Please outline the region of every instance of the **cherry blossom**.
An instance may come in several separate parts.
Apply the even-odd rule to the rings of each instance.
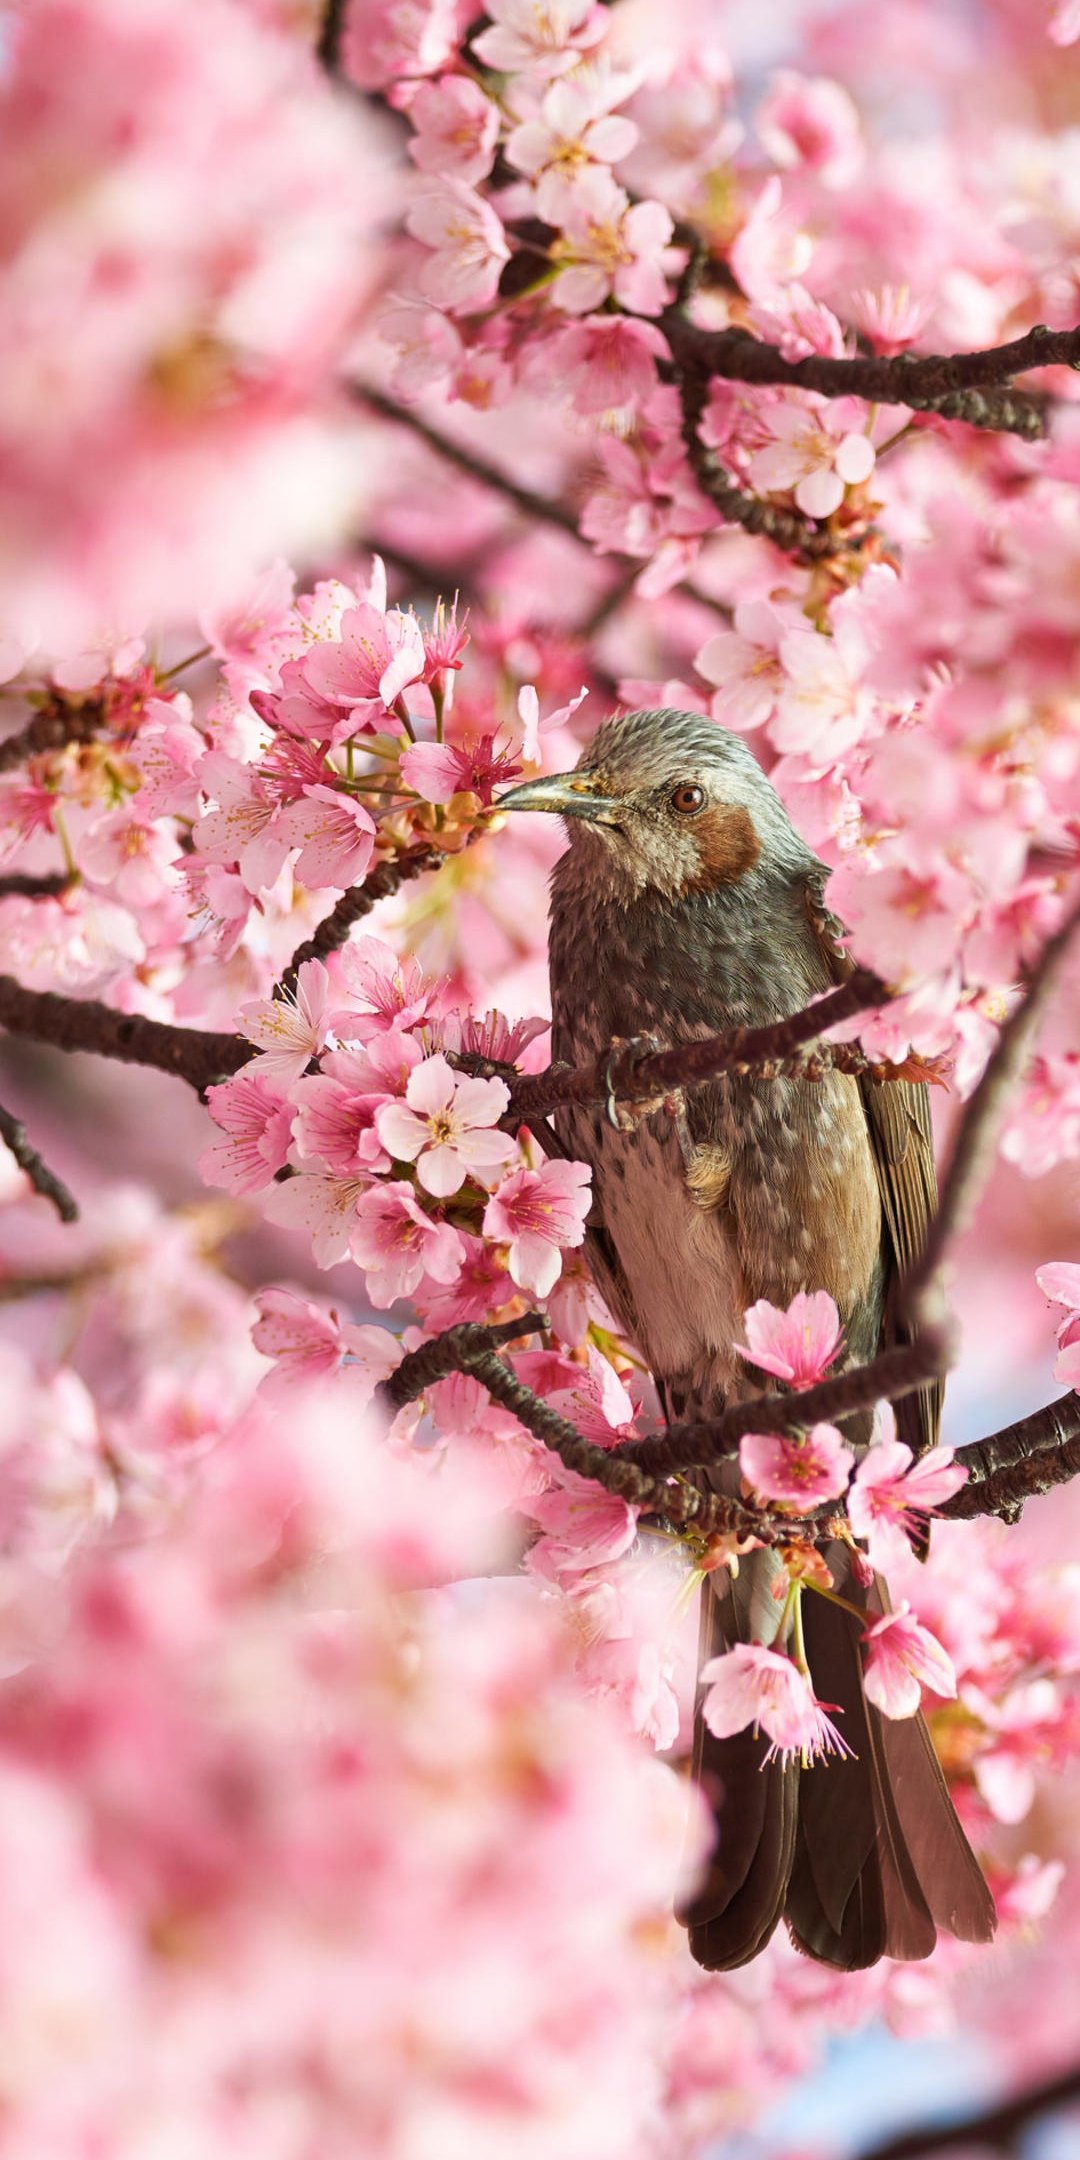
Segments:
[[[298,1080],[326,1040],[326,1008],[330,978],[320,961],[307,961],[299,968],[295,994],[261,1000],[241,1008],[241,1030],[261,1053],[259,1070],[264,1078],[281,1083]]]
[[[632,202],[603,166],[585,171],[561,207],[562,236],[555,248],[560,268],[551,291],[554,303],[572,315],[588,315],[610,294],[635,314],[658,315],[667,297],[665,278],[657,258],[674,230],[669,213],[657,201]]]
[[[534,1170],[527,1168],[514,1170],[500,1182],[487,1204],[483,1220],[484,1235],[507,1242],[510,1276],[520,1286],[544,1298],[553,1287],[560,1271],[562,1250],[582,1243],[590,1200],[588,1170],[580,1163],[551,1161]]]
[[[739,1462],[745,1480],[761,1498],[808,1511],[825,1501],[839,1497],[846,1490],[854,1458],[834,1426],[820,1422],[803,1434],[775,1435],[745,1434],[739,1444]]]
[[[276,821],[277,835],[300,848],[295,871],[312,888],[331,886],[344,889],[360,881],[370,862],[374,846],[375,825],[364,805],[329,787],[318,785],[305,790],[303,797],[281,810]]]
[[[868,1627],[862,1641],[865,1654],[864,1692],[887,1717],[902,1718],[915,1715],[920,1706],[922,1688],[927,1688],[940,1698],[953,1698],[956,1694],[956,1674],[950,1658],[931,1632],[918,1622],[905,1599],[897,1609]]]
[[[835,1302],[826,1292],[798,1292],[785,1312],[761,1299],[743,1315],[748,1344],[739,1347],[739,1353],[764,1370],[797,1387],[812,1386],[824,1376],[841,1348],[842,1332]]]
[[[457,1192],[467,1176],[487,1184],[514,1153],[515,1144],[509,1136],[491,1129],[508,1106],[509,1094],[504,1082],[496,1079],[475,1079],[455,1074],[444,1056],[437,1054],[416,1067],[409,1077],[404,1103],[387,1103],[376,1113],[376,1130],[394,1159],[416,1163],[416,1175],[426,1191],[444,1198]]]
[[[529,71],[541,77],[564,74],[578,63],[582,53],[599,42],[606,28],[600,11],[591,0],[496,0],[494,0],[488,11],[493,27],[484,31],[474,42],[474,49],[483,63],[501,71]]]
[[[840,84],[828,78],[808,79],[786,68],[775,75],[755,115],[755,126],[762,142],[778,167],[803,167],[816,173],[827,185],[838,186],[851,181],[864,160],[858,114],[852,99]]]
[[[466,1252],[460,1236],[448,1223],[438,1223],[422,1212],[406,1183],[392,1182],[372,1187],[357,1200],[349,1237],[350,1250],[367,1272],[367,1287],[373,1302],[382,1307],[413,1293],[425,1274],[445,1285],[455,1282]],[[291,1189],[284,1187],[279,1199]]]
[[[809,1680],[789,1657],[757,1644],[742,1644],[708,1661],[701,1669],[700,1680],[709,1686],[701,1708],[706,1724],[719,1737],[731,1736],[749,1726],[759,1727],[768,1735],[771,1743],[766,1759],[799,1757],[811,1760],[820,1755],[848,1755],[852,1751],[813,1694]]]
[[[499,128],[498,108],[476,83],[465,77],[449,76],[439,81],[423,83],[410,104],[410,120],[417,131],[409,143],[409,154],[422,171],[475,184],[491,170]]]
[[[792,491],[796,505],[810,517],[827,518],[840,507],[847,486],[865,483],[875,467],[874,445],[864,432],[845,431],[845,417],[837,408],[790,403],[777,408],[769,417],[770,440],[750,458],[749,474],[754,486],[766,493]]]
[[[858,1464],[848,1499],[849,1516],[857,1536],[865,1538],[873,1565],[886,1568],[891,1558],[905,1558],[910,1541],[924,1533],[929,1513],[963,1485],[967,1472],[953,1461],[953,1449],[937,1446],[915,1461],[909,1448],[897,1439],[880,1440],[869,1449]]]
[[[421,271],[421,285],[427,296],[438,304],[465,313],[484,306],[494,299],[501,270],[510,253],[500,221],[489,204],[463,181],[450,178],[418,195],[407,216],[408,230],[435,251]]]

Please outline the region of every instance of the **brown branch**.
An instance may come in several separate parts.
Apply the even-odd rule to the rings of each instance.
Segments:
[[[1029,441],[1044,439],[1047,433],[1047,400],[1006,389],[960,391],[940,399],[916,404],[914,408],[947,420],[958,420],[978,429],[1011,433]]]
[[[347,0],[325,0],[318,39],[315,49],[316,58],[329,75],[337,76],[340,66],[340,47],[346,10]]]
[[[69,705],[56,698],[34,715],[24,728],[0,742],[0,772],[12,771],[32,756],[63,749],[69,744],[84,744],[93,740],[104,724],[105,712],[101,700],[93,700],[81,705]]]
[[[1080,328],[1055,332],[1040,324],[1010,343],[981,351],[947,355],[837,358],[815,354],[793,361],[739,327],[718,331],[701,328],[675,306],[664,312],[659,322],[676,364],[716,377],[753,384],[790,385],[835,398],[854,395],[873,403],[906,405],[912,409],[931,409],[957,394],[1009,384],[1022,372],[1051,365],[1080,366]]]
[[[311,959],[324,959],[347,941],[352,927],[381,901],[396,892],[402,884],[413,879],[446,859],[435,847],[424,844],[381,860],[360,885],[346,891],[308,939],[296,949],[274,993],[278,996],[289,996],[295,991],[300,966]]]
[[[749,1432],[777,1433],[805,1428],[819,1421],[836,1422],[885,1400],[894,1402],[948,1371],[956,1346],[951,1330],[940,1327],[923,1330],[916,1341],[888,1348],[864,1365],[852,1367],[801,1391],[768,1394],[732,1405],[715,1418],[675,1422],[663,1433],[624,1446],[618,1453],[655,1476],[670,1476],[716,1464],[736,1452],[740,1439]]]
[[[121,1061],[154,1067],[183,1079],[201,1092],[215,1081],[234,1073],[255,1054],[252,1045],[238,1036],[192,1029],[122,1012],[98,1002],[27,990],[13,977],[0,974],[0,1024],[11,1033],[44,1042],[66,1052],[85,1051]]]
[[[464,1372],[475,1378],[572,1472],[589,1479],[641,1509],[706,1537],[718,1532],[754,1536],[769,1544],[785,1544],[794,1537],[816,1535],[815,1520],[753,1509],[737,1500],[643,1472],[629,1450],[607,1450],[586,1439],[576,1427],[524,1384],[497,1354],[497,1347],[543,1324],[542,1316],[533,1314],[493,1327],[465,1324],[449,1329],[407,1356],[377,1393],[388,1411],[395,1412],[452,1372]]]
[[[959,2121],[904,2132],[864,2150],[858,2160],[925,2160],[925,2156],[949,2152],[971,2153],[988,2148],[1004,2154],[1016,2149],[1022,2134],[1035,2118],[1080,2101],[1080,2068],[1073,2068]]]
[[[868,970],[856,969],[846,982],[806,1009],[768,1026],[734,1029],[725,1034],[643,1053],[632,1041],[581,1067],[550,1066],[537,1075],[521,1075],[511,1083],[510,1112],[524,1121],[565,1105],[586,1106],[613,1100],[640,1101],[679,1088],[697,1085],[723,1071],[757,1074],[764,1063],[779,1066],[828,1029],[888,1000],[888,988]],[[840,1051],[839,1069],[855,1069],[844,1064],[849,1046],[829,1046],[817,1054],[820,1061]],[[813,1059],[809,1070],[801,1062],[798,1069],[802,1077],[813,1077]]]
[[[4,1106],[0,1105],[0,1138],[6,1145],[20,1168],[24,1171],[35,1191],[51,1203],[63,1222],[72,1223],[78,1219],[79,1209],[71,1193],[55,1173],[50,1170],[29,1140],[23,1124]]]
[[[57,897],[71,888],[73,881],[71,873],[65,871],[48,874],[11,873],[0,875],[0,898],[15,896],[34,898]]]
[[[702,494],[717,508],[724,519],[757,536],[765,537],[783,550],[807,562],[835,554],[842,543],[826,526],[820,526],[800,513],[763,500],[737,484],[716,451],[703,442],[699,429],[709,395],[710,373],[695,362],[681,360],[670,336],[670,321],[681,322],[685,319],[677,314],[664,322],[669,338],[681,411],[681,433],[690,466]]]
[[[1026,1499],[1044,1494],[1080,1473],[1080,1396],[1073,1393],[984,1439],[957,1450],[955,1459],[969,1470],[968,1483],[939,1508],[941,1514],[961,1521],[994,1514],[1011,1523],[1019,1521]]]

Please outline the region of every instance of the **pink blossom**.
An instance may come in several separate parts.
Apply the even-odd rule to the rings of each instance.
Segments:
[[[126,905],[136,909],[153,905],[178,884],[177,874],[173,866],[177,843],[167,828],[148,820],[134,804],[109,812],[79,838],[77,854],[80,868],[91,882],[111,886],[114,895]]]
[[[851,295],[847,311],[851,319],[883,357],[891,357],[910,346],[924,328],[932,312],[932,301],[912,294],[906,285],[894,286],[886,284],[877,289],[857,289]]]
[[[475,1014],[454,1009],[438,1024],[438,1047],[512,1065],[518,1064],[526,1048],[549,1029],[551,1021],[533,1016],[512,1021],[496,1010]]]
[[[495,735],[469,736],[460,743],[421,742],[411,746],[400,758],[400,770],[403,780],[427,802],[446,804],[458,793],[471,792],[486,806],[491,806],[494,788],[509,783],[521,770],[521,765],[508,751],[497,751]]]
[[[808,625],[794,625],[782,636],[779,649],[785,680],[779,694],[772,729],[773,741],[782,753],[800,753],[814,759],[819,767],[831,765],[863,737],[875,717],[875,700],[866,679],[868,654],[866,631],[857,611],[861,595],[855,593],[836,603],[830,618],[831,635],[823,636]]]
[[[705,1723],[717,1737],[729,1737],[751,1726],[762,1728],[772,1741],[766,1759],[800,1757],[811,1760],[817,1755],[849,1755],[851,1750],[814,1696],[809,1681],[789,1657],[756,1644],[738,1644],[731,1650],[709,1660],[701,1669],[700,1679],[710,1685],[701,1707]]]
[[[375,1305],[384,1307],[413,1294],[426,1274],[442,1285],[454,1284],[464,1259],[464,1243],[455,1229],[424,1214],[406,1183],[392,1182],[372,1186],[359,1201],[350,1235],[353,1256],[366,1271],[368,1292]]]
[[[436,251],[421,267],[420,279],[423,292],[437,304],[466,314],[487,306],[495,299],[503,265],[508,261],[510,252],[501,222],[489,202],[462,181],[449,179],[417,196],[405,219],[410,234]]]
[[[799,1388],[812,1386],[822,1379],[841,1347],[842,1333],[836,1303],[827,1292],[798,1292],[785,1311],[762,1299],[746,1311],[743,1319],[748,1339],[747,1345],[737,1346],[741,1355],[764,1370]]]
[[[294,994],[256,1001],[240,1007],[240,1032],[262,1052],[259,1069],[263,1077],[286,1084],[299,1078],[325,1045],[327,1028],[326,1007],[330,980],[321,961],[304,961],[299,970]]]
[[[316,1160],[337,1176],[352,1177],[361,1171],[373,1174],[388,1170],[391,1162],[375,1131],[375,1114],[387,1098],[384,1092],[361,1094],[326,1071],[300,1080],[293,1085],[292,1098],[297,1107],[294,1125],[295,1146],[302,1161]]]
[[[1048,1264],[1036,1272],[1036,1281],[1048,1299],[1067,1308],[1066,1315],[1059,1324],[1057,1333],[1058,1355],[1054,1368],[1054,1378],[1074,1388],[1080,1388],[1080,1264],[1060,1262]]]
[[[385,1027],[413,1028],[429,1014],[436,993],[416,958],[400,957],[385,942],[370,935],[351,940],[342,953],[340,967],[350,1000],[349,1014],[336,1014],[334,1023],[339,1034],[372,1034]]]
[[[775,74],[754,118],[757,132],[768,154],[781,168],[800,167],[816,174],[827,186],[843,186],[854,178],[863,163],[864,153],[858,113],[847,91],[838,83],[827,78],[808,78],[785,68]]]
[[[456,1074],[441,1053],[423,1061],[410,1075],[403,1103],[389,1102],[376,1112],[377,1133],[395,1160],[416,1162],[416,1174],[425,1191],[444,1198],[457,1192],[467,1176],[486,1186],[517,1150],[511,1135],[492,1130],[509,1107],[509,1091],[502,1080],[473,1078]]]
[[[769,305],[782,304],[784,287],[802,278],[813,257],[813,243],[807,234],[795,228],[783,202],[783,190],[779,176],[773,175],[766,181],[756,197],[729,252],[731,265],[740,285],[751,300]]]
[[[662,336],[653,324],[631,320],[619,315],[589,315],[563,326],[544,351],[543,382],[569,400],[577,412],[587,416],[611,411],[646,400],[656,385],[656,362],[665,352]]]
[[[302,1232],[309,1239],[316,1265],[325,1270],[345,1258],[349,1253],[359,1205],[371,1181],[366,1171],[343,1174],[304,1167],[295,1175],[271,1188],[262,1204],[268,1220]]]
[[[540,78],[563,74],[576,65],[583,53],[602,39],[608,26],[602,10],[591,0],[490,0],[487,10],[492,26],[473,41],[473,49],[484,64],[502,72],[526,72]]]
[[[278,1092],[269,1076],[253,1060],[251,1066],[207,1092],[207,1107],[213,1120],[228,1137],[211,1145],[199,1158],[199,1172],[205,1182],[239,1195],[264,1189],[287,1162],[292,1110],[283,1093]]]
[[[422,629],[414,616],[395,609],[385,612],[366,602],[344,614],[339,639],[313,644],[298,666],[305,684],[329,704],[346,707],[356,727],[365,719],[382,725],[405,688],[423,679],[426,664]]]
[[[882,1440],[871,1446],[858,1464],[848,1497],[848,1512],[855,1535],[866,1540],[873,1566],[887,1568],[891,1560],[907,1558],[912,1540],[924,1533],[929,1514],[965,1483],[968,1471],[953,1461],[953,1449],[937,1446],[916,1461],[909,1447],[896,1440]]]
[[[509,162],[536,182],[536,203],[540,216],[552,224],[560,224],[590,164],[613,165],[630,153],[638,138],[638,128],[627,116],[613,113],[611,107],[625,98],[631,80],[586,67],[548,86],[537,108],[510,133],[505,147]]]
[[[528,763],[539,761],[541,735],[563,725],[582,703],[588,694],[587,687],[583,685],[578,693],[565,704],[541,719],[538,696],[533,684],[527,682],[519,691],[517,702],[517,725],[509,730],[512,743],[520,745],[520,752]]]
[[[738,1444],[741,1473],[757,1495],[764,1499],[808,1511],[827,1500],[839,1497],[846,1489],[854,1458],[834,1426],[820,1422],[804,1434],[767,1435],[747,1433]]]
[[[422,171],[474,185],[491,171],[500,122],[498,107],[473,80],[464,76],[450,76],[422,84],[411,101],[408,114],[416,133],[408,144],[409,154]]]
[[[693,666],[719,692],[710,705],[715,718],[735,732],[749,732],[769,720],[776,711],[777,700],[787,680],[780,657],[781,639],[793,625],[792,614],[764,600],[745,600],[736,604],[733,629],[714,633],[696,653]]]
[[[259,1316],[251,1332],[254,1345],[265,1357],[275,1360],[272,1369],[259,1383],[259,1394],[272,1397],[337,1373],[346,1358],[359,1364],[373,1389],[400,1361],[400,1344],[386,1328],[340,1323],[334,1309],[326,1310],[282,1287],[260,1289],[255,1298]]]
[[[552,250],[560,267],[551,291],[554,303],[572,315],[590,315],[611,294],[633,313],[656,316],[667,301],[667,289],[661,256],[674,231],[670,215],[660,203],[648,200],[633,204],[605,167],[588,168],[564,203],[560,217],[562,235]]]
[[[401,78],[433,75],[455,59],[463,27],[457,0],[347,0],[341,44],[342,68],[348,79],[364,90],[385,90]]]
[[[297,874],[310,889],[333,887],[344,890],[361,880],[373,855],[376,828],[369,813],[361,803],[340,791],[321,784],[307,788],[301,798],[280,811],[276,824],[276,834],[300,850],[295,867]]]
[[[953,1663],[935,1636],[917,1621],[906,1599],[892,1612],[887,1614],[867,1629],[862,1640],[866,1661],[863,1686],[865,1694],[887,1717],[903,1719],[917,1714],[923,1686],[945,1700],[957,1694],[956,1675]]]
[[[847,486],[867,481],[875,466],[875,449],[867,433],[848,429],[844,413],[833,406],[791,402],[775,407],[769,414],[770,440],[749,459],[749,477],[755,489],[768,493],[792,491],[796,505],[809,517],[827,518],[840,507]]]
[[[484,1235],[509,1244],[509,1267],[513,1281],[543,1298],[552,1289],[560,1271],[562,1249],[582,1244],[590,1201],[591,1173],[584,1164],[549,1160],[537,1170],[522,1168],[511,1172],[499,1185],[486,1206],[483,1222]]]
[[[557,1486],[527,1502],[527,1512],[542,1534],[529,1553],[529,1567],[550,1580],[612,1563],[630,1550],[636,1536],[638,1510],[618,1496],[573,1473],[563,1472]]]
[[[226,865],[236,864],[248,890],[254,894],[274,884],[289,851],[289,843],[277,831],[276,820],[280,802],[280,793],[260,777],[254,768],[215,750],[202,757],[197,768],[200,788],[220,806],[204,813],[195,823],[193,838],[197,853],[210,862]]]

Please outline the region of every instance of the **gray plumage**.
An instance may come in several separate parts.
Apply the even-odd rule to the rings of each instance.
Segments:
[[[594,1207],[587,1239],[589,1262],[607,1304],[650,1364],[669,1415],[708,1415],[770,1383],[738,1354],[745,1308],[762,1297],[783,1308],[800,1289],[827,1289],[838,1302],[849,1360],[862,1363],[892,1334],[897,1269],[917,1253],[934,1196],[933,1160],[925,1088],[901,1083],[870,1091],[845,1074],[815,1083],[722,1076],[616,1131],[603,1109],[565,1108],[554,1118],[561,1145],[593,1168]],[[616,717],[597,732],[573,773],[526,784],[502,799],[509,808],[558,810],[571,840],[553,875],[550,944],[554,1059],[577,1065],[616,1039],[652,1034],[669,1043],[787,1017],[835,984],[846,965],[821,897],[826,870],[796,833],[775,791],[742,741],[701,715],[651,710]],[[939,1924],[976,1941],[992,1933],[994,1907],[955,1817],[922,1720],[894,1726],[864,1701],[856,1622],[809,1595],[816,1693],[844,1709],[840,1724],[858,1759],[799,1770],[798,1763],[761,1765],[766,1744],[750,1731],[721,1742],[697,1724],[695,1770],[714,1802],[719,1834],[711,1869],[686,1916],[695,1955],[712,1969],[754,1956],[783,1912],[800,1947],[844,1968],[929,1953]],[[704,1597],[702,1654],[748,1639],[766,1641],[776,1558],[763,1552]],[[936,1437],[938,1393],[928,1389],[900,1409],[900,1434],[918,1449]],[[865,1604],[842,1548],[830,1555],[841,1593]],[[851,1419],[845,1437],[865,1445],[872,1420]],[[712,1474],[726,1490],[739,1487],[735,1462]]]

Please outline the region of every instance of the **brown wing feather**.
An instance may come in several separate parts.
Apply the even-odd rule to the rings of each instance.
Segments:
[[[882,1334],[883,1346],[910,1340],[898,1317],[899,1288],[904,1276],[923,1251],[937,1202],[937,1183],[928,1088],[926,1082],[878,1081],[863,1077],[860,1087],[877,1174],[887,1239],[885,1301]],[[919,1456],[937,1443],[940,1425],[944,1384],[935,1381],[895,1404],[898,1436]],[[842,943],[843,925],[825,906],[821,892],[827,874],[825,870],[806,885],[807,913],[834,981],[843,982],[854,966]]]

